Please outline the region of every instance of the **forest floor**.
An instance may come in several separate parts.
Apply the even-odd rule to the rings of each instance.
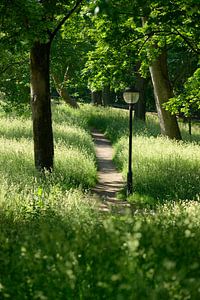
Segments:
[[[96,130],[92,130],[92,135],[94,142],[98,168],[98,182],[96,186],[92,190],[93,193],[97,195],[97,197],[101,199],[100,210],[103,211],[119,212],[121,213],[125,211],[130,208],[129,202],[119,200],[117,196],[120,192],[126,186],[121,173],[119,173],[114,165],[112,158],[113,158],[113,149],[111,144],[109,140],[105,138],[104,134],[101,133]]]

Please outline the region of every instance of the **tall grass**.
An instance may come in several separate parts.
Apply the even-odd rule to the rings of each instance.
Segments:
[[[36,206],[28,199],[7,198],[9,204],[16,208],[13,212],[9,205],[1,214],[1,225],[0,242],[1,248],[0,281],[0,291],[1,299],[94,299],[151,299],[198,299],[200,286],[199,275],[199,257],[200,238],[199,221],[200,205],[195,202],[166,204],[155,212],[140,215],[136,213],[134,217],[107,217],[97,213],[90,201],[78,192],[68,192],[60,194],[55,188],[45,201],[45,196],[38,190],[35,196],[41,198],[41,206]]]
[[[67,189],[80,186],[87,188],[94,185],[96,181],[96,170],[94,148],[91,137],[84,129],[61,124],[60,125],[56,124],[54,132],[55,138],[55,170],[53,174],[48,176],[51,180],[52,184],[56,184],[61,186],[61,188]],[[23,189],[28,184],[33,184],[36,178],[41,181],[41,180],[35,170],[33,163],[33,146],[32,139],[31,122],[23,119],[7,118],[2,117],[0,121],[1,148],[0,149],[0,172],[1,176],[0,181],[2,185],[4,181],[19,187],[19,189]],[[47,185],[50,183],[47,179]]]
[[[151,137],[151,138],[136,136],[133,143],[133,174],[134,191],[137,193],[135,197],[144,196],[148,196],[161,201],[166,200],[174,200],[185,199],[195,200],[199,199],[200,192],[200,188],[199,184],[200,180],[200,153],[198,145],[180,142],[171,141],[162,137]],[[123,170],[124,176],[126,175],[128,162],[127,156],[128,150],[128,139],[124,137],[119,140],[116,146],[115,160],[118,166]]]
[[[156,115],[148,114],[146,124],[142,122],[134,122],[133,135],[133,184],[135,193],[131,200],[138,202],[147,201],[151,202],[171,200],[198,200],[200,196],[200,148],[199,144],[200,140],[200,129],[198,124],[193,125],[193,134],[191,137],[188,133],[185,124],[180,123],[181,132],[184,140],[180,142],[173,141],[160,135],[158,121]],[[87,110],[84,113],[89,115],[88,121],[90,126],[97,128],[106,134],[114,144],[115,148],[114,160],[117,166],[123,173],[125,180],[126,178],[128,159],[128,112],[116,109],[89,108],[90,115]]]
[[[199,146],[197,142],[174,142],[159,136],[159,130],[155,116],[148,116],[147,125],[134,124],[134,185],[136,193],[132,201],[148,202],[142,207],[134,205],[133,215],[121,216],[106,215],[99,213],[94,199],[83,191],[96,183],[96,166],[93,143],[89,131],[92,127],[105,131],[115,145],[115,163],[126,174],[128,134],[127,128],[128,122],[127,112],[109,109],[109,110],[84,106],[79,111],[60,106],[53,111],[55,143],[55,170],[53,174],[47,174],[43,178],[39,177],[33,166],[31,122],[27,119],[1,116],[0,123],[0,258],[0,299],[11,299],[20,300],[29,299],[68,300],[108,299],[113,300],[200,299],[200,270],[199,266],[200,256],[200,226],[199,222],[200,206],[199,201],[188,201],[192,199],[199,199],[195,195],[199,193],[198,189],[199,163]],[[150,199],[159,201],[156,207],[149,205]]]

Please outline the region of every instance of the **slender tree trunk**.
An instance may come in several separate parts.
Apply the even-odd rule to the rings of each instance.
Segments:
[[[100,91],[91,91],[91,104],[96,105],[102,105],[102,92]]]
[[[111,104],[112,100],[112,94],[110,90],[110,86],[108,85],[106,86],[104,86],[102,90],[102,100],[103,106],[107,106]]]
[[[172,139],[175,139],[180,140],[181,138],[180,130],[179,129],[177,120],[175,115],[171,115],[170,112],[164,109],[163,104],[167,102],[173,95],[172,89],[170,83],[167,66],[167,54],[165,50],[163,50],[163,52],[156,59],[152,64],[150,67],[150,71],[153,84],[156,103],[157,110],[162,134],[167,136]]]
[[[52,75],[55,85],[57,91],[60,96],[61,97],[62,97],[65,103],[74,108],[79,108],[79,106],[75,100],[71,98],[67,90],[63,85],[63,83],[61,83],[58,77],[55,73],[52,73]]]
[[[34,150],[35,165],[37,169],[41,171],[46,170],[51,171],[53,167],[54,148],[53,143],[52,121],[51,116],[50,88],[49,72],[50,56],[50,43],[43,44],[39,42],[35,42],[31,50],[30,55],[31,86],[31,104],[32,112],[33,128]]]
[[[137,72],[136,84],[136,88],[139,92],[140,93],[139,100],[135,105],[134,118],[134,120],[141,120],[145,122],[146,118],[146,104],[145,93],[145,89],[147,85],[147,80],[140,75],[139,71],[139,67],[138,67],[136,72]]]

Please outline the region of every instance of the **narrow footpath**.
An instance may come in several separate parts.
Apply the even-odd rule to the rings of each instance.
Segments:
[[[100,209],[104,211],[114,211],[112,210],[120,211],[127,207],[128,209],[129,205],[126,201],[122,201],[116,198],[116,194],[125,187],[125,183],[122,177],[121,173],[118,172],[115,167],[112,160],[113,156],[113,150],[110,141],[106,139],[104,135],[93,129],[92,136],[94,141],[97,160],[98,166],[98,182],[96,186],[91,191],[100,198],[101,202]]]

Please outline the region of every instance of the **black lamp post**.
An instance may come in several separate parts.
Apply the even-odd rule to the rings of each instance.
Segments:
[[[137,102],[139,98],[139,91],[132,87],[129,87],[128,89],[127,87],[123,93],[123,97],[125,101],[125,102],[129,104],[129,155],[128,164],[127,183],[127,195],[133,194],[132,193],[133,188],[132,183],[132,117],[133,107],[136,102],[137,104]]]

